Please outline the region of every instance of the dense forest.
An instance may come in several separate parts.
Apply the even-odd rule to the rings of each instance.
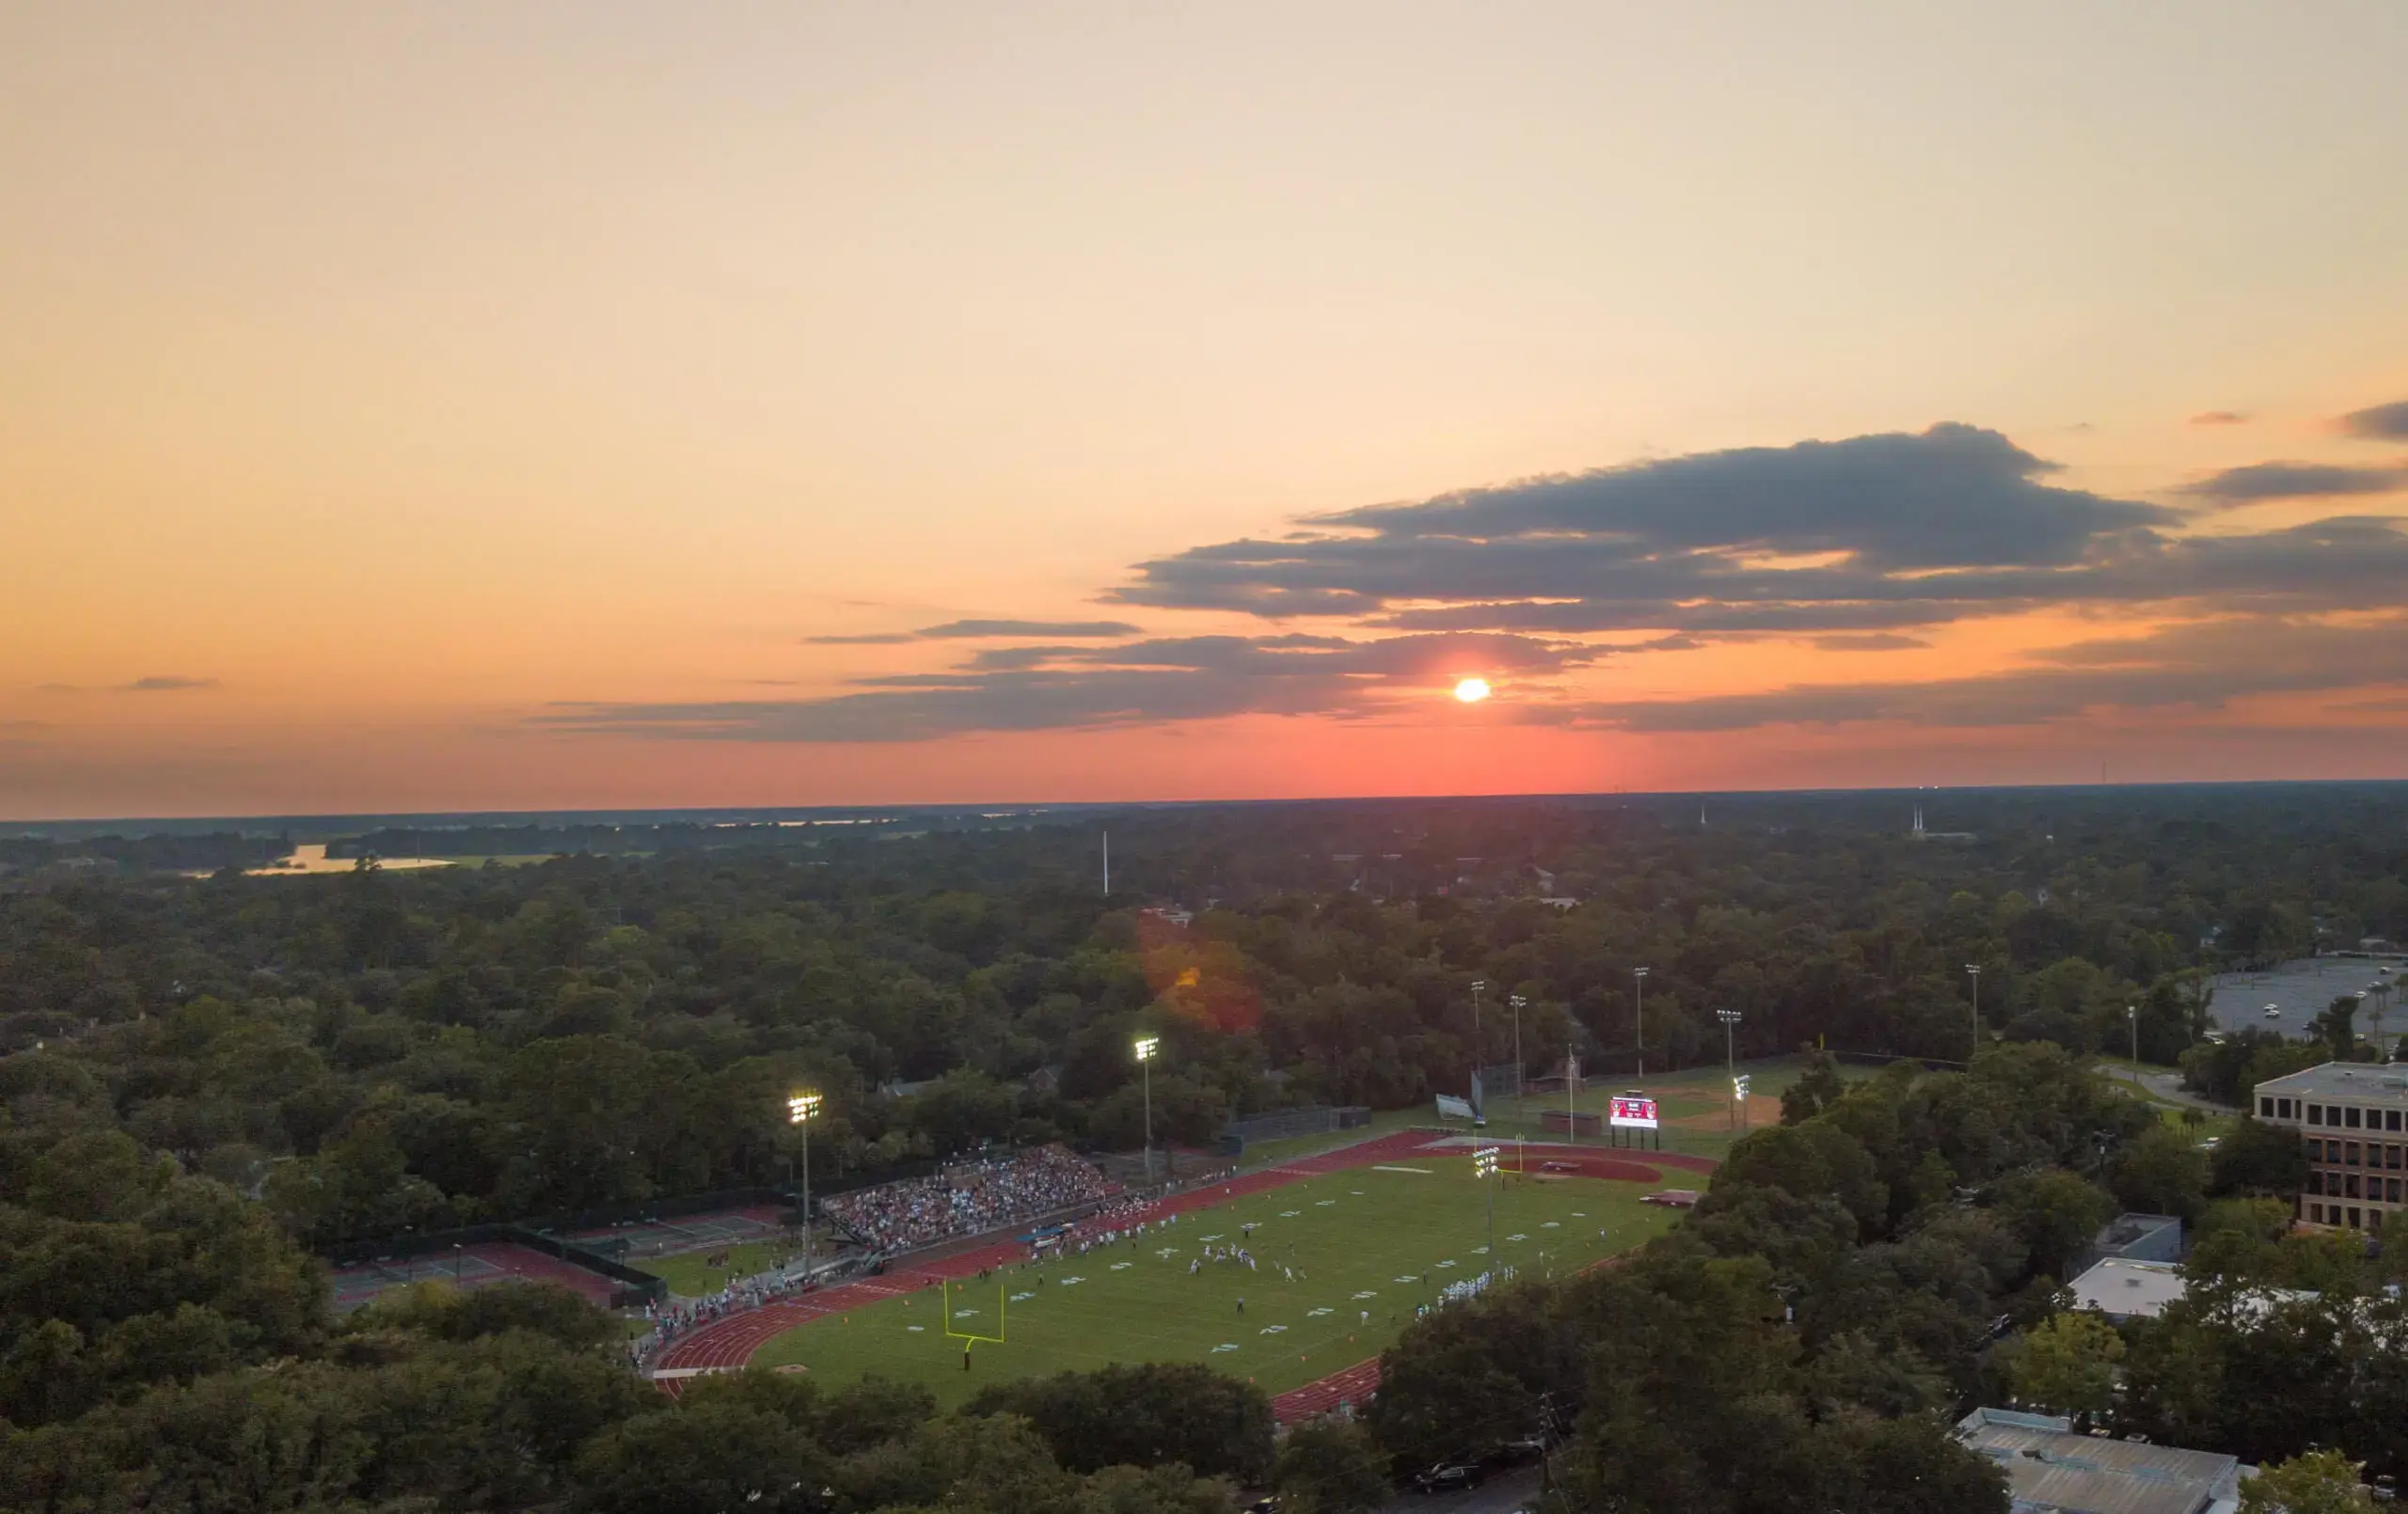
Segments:
[[[1464,1086],[1474,1059],[1557,1066],[1568,1049],[1607,1073],[1633,1066],[1642,1022],[1649,1066],[1684,1066],[1722,1050],[1715,1011],[1739,1010],[1742,1055],[1830,1049],[1962,1061],[1974,1028],[1968,965],[1980,965],[1980,1023],[1992,1037],[2123,1049],[2134,1004],[2144,1059],[2171,1065],[2200,1037],[2204,970],[2408,930],[2408,799],[2389,788],[2286,788],[1972,796],[1928,806],[1979,830],[1964,842],[1916,842],[1891,797],[1713,800],[1704,817],[1661,801],[1491,801],[1164,809],[1056,824],[957,827],[872,836],[767,828],[792,842],[537,862],[307,877],[26,875],[0,894],[0,1046],[65,1052],[45,1081],[186,1170],[264,1193],[300,1235],[320,1242],[457,1220],[530,1217],[779,1178],[793,1157],[780,1100],[796,1084],[828,1094],[819,1171],[856,1175],[1003,1140],[1133,1146],[1142,1116],[1128,1040],[1142,1030],[1166,1041],[1152,1090],[1157,1125],[1182,1141],[1208,1141],[1229,1114],[1307,1100],[1398,1107]],[[1099,887],[1103,825],[1115,829],[1116,892]],[[1472,983],[1490,986],[1476,1049]],[[908,1100],[880,1096],[895,1081],[927,1085]]]
[[[2340,786],[2070,793],[1481,801],[1174,807],[1101,814],[683,827],[673,845],[637,826],[607,853],[511,825],[356,835],[356,868],[328,876],[251,875],[277,835],[16,838],[0,899],[0,1507],[729,1507],[737,1467],[761,1507],[1217,1508],[1217,1475],[1295,1490],[1297,1509],[1354,1507],[1386,1470],[1558,1410],[1580,1427],[1563,1475],[1595,1507],[1986,1508],[1996,1491],[1924,1413],[2003,1391],[2162,1435],[2287,1458],[2337,1424],[2353,1455],[2407,1472],[2406,1409],[2365,1354],[2393,1330],[2384,1258],[2288,1235],[2269,1199],[2296,1179],[2296,1144],[2244,1122],[2213,1155],[2083,1070],[2094,1051],[2139,1047],[2225,1097],[2264,1071],[2360,1050],[2344,1009],[2305,1032],[2203,1040],[2211,972],[2408,931],[2408,793]],[[1223,1457],[1151,1451],[1110,1412],[1211,1399],[1210,1383],[1056,1383],[945,1417],[907,1395],[737,1381],[668,1407],[628,1379],[583,1305],[529,1289],[399,1301],[336,1323],[308,1248],[475,1219],[520,1219],[779,1178],[795,1154],[782,1097],[804,1084],[827,1094],[816,1170],[855,1178],[998,1141],[1133,1147],[1143,1119],[1130,1037],[1162,1037],[1151,1094],[1157,1129],[1205,1142],[1233,1114],[1309,1100],[1403,1106],[1464,1085],[1473,1065],[1634,1066],[1640,967],[1650,1069],[1720,1059],[1719,1010],[1738,1009],[1741,1055],[1828,1049],[1911,1059],[1852,1087],[1821,1057],[1776,1128],[1741,1143],[1693,1221],[1626,1265],[1565,1285],[1517,1287],[1410,1331],[1371,1424],[1270,1443],[1244,1427]],[[2117,1204],[2186,1213],[2201,1227],[2198,1308],[2110,1343],[2057,1322],[2053,1287],[2096,1221]],[[2327,1303],[2286,1303],[2273,1334],[2237,1325],[2233,1296],[2312,1285]],[[1716,1452],[1735,1404],[1773,1468],[1751,1482]],[[380,869],[432,842],[491,865]],[[626,1467],[698,1491],[631,1504]],[[1596,1370],[1605,1340],[1649,1343],[1624,1375]],[[1095,1437],[1132,1448],[1124,1465],[1071,1449]],[[1911,802],[1949,837],[1909,835]],[[1445,1405],[1493,1403],[1495,1426]]]

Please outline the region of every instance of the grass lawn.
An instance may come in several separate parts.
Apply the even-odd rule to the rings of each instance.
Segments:
[[[1666,1125],[1662,1131],[1663,1149],[1720,1159],[1740,1132],[1729,1128],[1725,1118],[1730,1111],[1728,1073],[1719,1063],[1647,1077],[1642,1087],[1657,1097]],[[1438,1121],[1431,1103],[1406,1109],[1373,1112],[1366,1127],[1351,1130],[1250,1143],[1240,1160],[1245,1170],[1283,1163],[1397,1129],[1457,1123]],[[1560,1095],[1527,1098],[1493,1097],[1487,1100],[1488,1135],[1497,1139],[1561,1142],[1564,1136],[1541,1126],[1543,1112],[1563,1108]],[[1770,1103],[1804,1071],[1803,1058],[1787,1056],[1738,1064],[1738,1071],[1751,1077],[1756,1127],[1777,1122],[1777,1111]],[[1576,1099],[1578,1112],[1603,1114],[1608,1096],[1634,1082],[1599,1074]],[[1868,1077],[1873,1069],[1843,1065],[1844,1079]],[[1577,1143],[1602,1147],[1603,1137],[1590,1135]],[[1695,1127],[1675,1123],[1693,1116],[1702,1122]]]
[[[870,1373],[926,1384],[947,1405],[997,1380],[1142,1361],[1207,1361],[1277,1394],[1373,1357],[1446,1283],[1477,1275],[1488,1266],[1486,1209],[1465,1154],[1406,1159],[1399,1171],[1361,1168],[1294,1183],[1194,1213],[1129,1243],[956,1285],[950,1297],[958,1329],[1006,1337],[973,1347],[973,1370],[963,1372],[961,1344],[943,1334],[944,1301],[929,1291],[802,1325],[774,1339],[752,1359],[755,1367],[799,1364],[837,1381]],[[1672,1213],[1639,1203],[1653,1185],[1534,1176],[1507,1178],[1496,1191],[1496,1231],[1500,1257],[1526,1274],[1565,1273],[1665,1231]],[[1253,1252],[1259,1267],[1208,1261],[1196,1276],[1187,1270],[1208,1238]]]
[[[800,1257],[800,1246],[781,1239],[745,1242],[727,1247],[730,1266],[706,1267],[705,1257],[718,1254],[719,1248],[632,1260],[627,1265],[665,1280],[673,1294],[692,1298],[713,1293],[732,1280],[757,1274],[787,1259]]]

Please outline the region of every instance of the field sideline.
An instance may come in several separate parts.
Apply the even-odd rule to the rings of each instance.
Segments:
[[[813,1371],[841,1380],[867,1372],[925,1383],[948,1404],[994,1380],[1125,1361],[1208,1361],[1277,1394],[1306,1387],[1372,1359],[1442,1286],[1487,1268],[1485,1206],[1465,1146],[1432,1132],[1405,1130],[1175,1196],[1152,1213],[1180,1217],[1120,1245],[1026,1267],[1024,1248],[1008,1242],[730,1317],[673,1345],[659,1364],[667,1387],[694,1373],[747,1364]],[[1508,1176],[1497,1193],[1497,1254],[1524,1273],[1575,1270],[1663,1231],[1672,1217],[1638,1198],[1712,1164],[1677,1154],[1531,1144],[1529,1176]],[[971,1370],[962,1370],[962,1342],[945,1337],[940,1279],[969,1279],[952,1294],[956,1329],[990,1334],[1002,1309],[1006,1342],[974,1345]],[[1244,1245],[1258,1265],[1208,1261],[1190,1273],[1208,1241],[1215,1247]],[[1542,1160],[1571,1160],[1593,1175],[1539,1175]],[[981,1268],[1000,1269],[992,1282],[974,1280]]]

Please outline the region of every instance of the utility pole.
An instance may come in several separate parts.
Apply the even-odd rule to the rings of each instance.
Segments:
[[[1643,1080],[1644,1075],[1643,1012],[1643,987],[1650,970],[1642,965],[1632,970],[1635,982],[1635,1035],[1638,1077]]]
[[[1576,1107],[1575,1092],[1577,1080],[1577,1054],[1568,1048],[1566,1057],[1567,1141],[1576,1145]]]
[[[1981,970],[1980,964],[1969,964],[1965,965],[1972,981],[1972,1051],[1969,1051],[1968,1065],[1970,1069],[1973,1052],[1978,1051],[1981,1039],[1982,1025],[1979,1010],[1978,991]]]
[[[1109,853],[1109,838],[1107,829],[1102,832],[1101,840],[1102,879],[1102,892],[1105,897],[1109,897],[1111,892]]]
[[[1729,1009],[1717,1010],[1717,1017],[1724,1026],[1726,1033],[1726,1073],[1731,1078],[1734,1091],[1734,1110],[1732,1123],[1735,1128],[1740,1105],[1740,1096],[1735,1071],[1735,1027],[1742,1019],[1741,1012]]]

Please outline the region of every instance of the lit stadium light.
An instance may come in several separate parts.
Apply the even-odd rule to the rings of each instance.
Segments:
[[[1145,1037],[1135,1040],[1133,1049],[1135,1057],[1141,1063],[1150,1061],[1158,1051],[1159,1040],[1155,1037]]]
[[[818,1114],[822,1102],[822,1096],[816,1093],[802,1093],[792,1096],[788,1100],[789,1123],[795,1125],[804,1125]]]
[[[1490,1146],[1476,1149],[1473,1154],[1476,1176],[1484,1178],[1495,1175],[1498,1169],[1498,1148]]]

